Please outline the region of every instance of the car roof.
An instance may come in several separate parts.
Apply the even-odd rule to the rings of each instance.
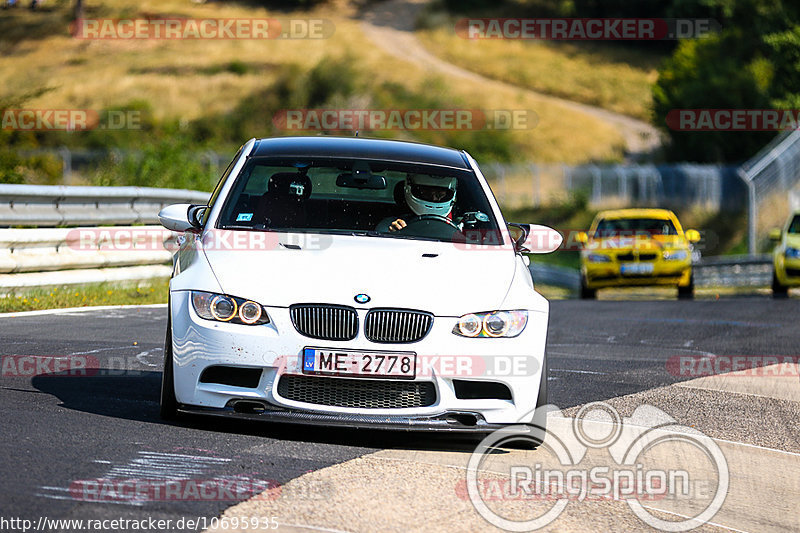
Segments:
[[[346,158],[359,158],[411,163],[419,163],[463,169],[470,169],[464,152],[454,149],[413,142],[355,137],[309,136],[307,137],[282,137],[258,139],[249,155],[255,157],[297,157],[304,156]]]
[[[610,219],[633,218],[646,218],[669,219],[676,218],[673,212],[667,209],[649,208],[632,208],[630,209],[621,209],[601,211],[597,215],[597,219],[606,218]]]

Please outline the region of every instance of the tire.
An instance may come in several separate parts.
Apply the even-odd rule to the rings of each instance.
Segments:
[[[581,277],[580,295],[580,299],[596,299],[597,291],[596,289],[592,289],[587,286],[585,279]]]
[[[776,275],[773,271],[772,286],[772,292],[773,298],[788,298],[788,287],[781,284]]]
[[[678,286],[678,299],[689,299],[689,300],[694,298],[694,279],[692,274],[688,285],[684,287],[682,286]]]
[[[171,331],[171,325],[168,320],[164,352],[164,362],[162,376],[160,403],[160,416],[162,420],[169,421],[177,420],[178,414],[174,383],[173,362]]]

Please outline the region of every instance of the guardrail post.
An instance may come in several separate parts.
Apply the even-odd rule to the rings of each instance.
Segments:
[[[66,186],[68,183],[68,179],[72,172],[72,158],[71,151],[67,147],[63,146],[58,149],[58,151],[62,160],[62,183]]]
[[[738,168],[737,174],[744,182],[748,189],[748,252],[751,257],[756,256],[757,224],[757,210],[758,206],[754,182],[748,178],[747,174],[742,170]]]
[[[593,165],[591,167],[591,173],[593,178],[592,183],[592,203],[597,206],[602,200],[602,178],[600,169],[597,166]]]

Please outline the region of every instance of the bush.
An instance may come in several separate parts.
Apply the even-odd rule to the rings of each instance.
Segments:
[[[13,150],[7,148],[0,150],[0,183],[19,184],[25,183],[34,184],[55,184],[60,182],[62,175],[62,162],[59,157],[49,154],[23,156]]]
[[[178,141],[163,141],[144,147],[138,152],[133,152],[121,157],[112,155],[103,163],[91,177],[91,181],[96,185],[111,186],[136,186],[186,189],[210,191],[217,179],[216,170],[208,162],[204,162],[198,154],[197,147],[177,140]]]

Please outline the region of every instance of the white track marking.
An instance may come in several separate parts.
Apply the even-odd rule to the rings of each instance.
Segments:
[[[305,529],[313,531],[327,532],[332,533],[352,533],[350,531],[321,527],[301,524],[289,523],[278,522],[279,525],[289,527],[293,527]]]
[[[105,480],[145,480],[150,483],[157,481],[186,480],[198,479],[209,470],[229,463],[232,459],[215,457],[168,453],[140,451],[135,458],[123,464],[115,464],[110,461],[93,459],[94,463],[107,464],[112,467],[97,478]],[[63,495],[70,492],[70,488],[46,486],[40,486],[38,496],[51,499],[79,501],[84,501],[73,495]],[[140,506],[149,501],[132,497],[128,499],[89,500],[94,503],[107,503]]]
[[[655,511],[680,517],[684,518],[698,522],[698,526],[707,524],[725,529],[739,533],[749,533],[746,531],[742,530],[720,524],[715,522],[707,521],[696,520],[689,516],[678,513],[656,508],[648,505],[640,504],[644,507]]]
[[[153,349],[141,352],[135,356],[138,362],[139,362],[143,365],[150,367],[157,367],[158,364],[147,361],[144,358],[148,356],[154,352],[158,352],[162,349],[160,348]]]
[[[46,315],[72,314],[95,311],[115,310],[136,309],[136,308],[145,309],[166,308],[167,304],[162,304],[127,305],[105,306],[90,306],[56,309],[52,309],[18,312],[0,313],[0,318],[9,318]]]
[[[602,375],[606,375],[609,374],[605,372],[591,371],[583,370],[563,369],[559,369],[551,368],[550,371],[564,372],[573,373],[585,374]]]

